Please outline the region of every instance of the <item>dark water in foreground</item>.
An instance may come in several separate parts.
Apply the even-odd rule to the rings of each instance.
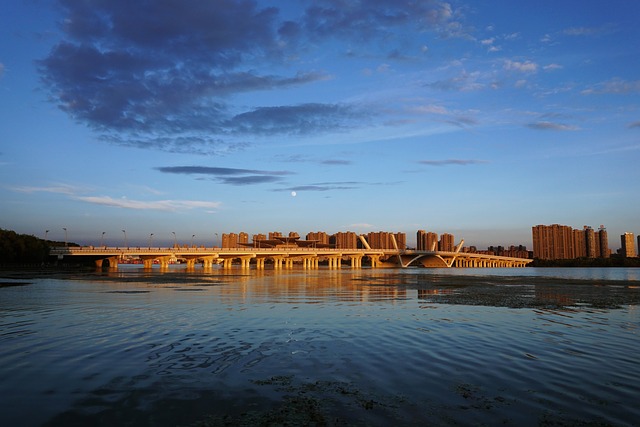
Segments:
[[[8,273],[0,274],[0,425],[159,425],[361,425],[638,425],[640,421],[640,271],[636,269],[558,269],[342,270],[222,272],[146,271],[124,267],[117,273],[92,273],[24,278]]]

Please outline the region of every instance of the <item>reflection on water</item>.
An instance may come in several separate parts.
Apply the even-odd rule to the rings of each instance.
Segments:
[[[186,425],[206,420],[209,425],[311,425],[404,425],[445,424],[574,425],[588,423],[634,425],[640,417],[636,402],[640,388],[638,283],[626,278],[634,273],[578,273],[562,277],[531,274],[532,269],[517,269],[520,275],[494,270],[456,270],[392,270],[234,271],[149,271],[126,267],[117,272],[82,274],[70,278],[0,279],[2,283],[21,282],[23,286],[2,286],[0,296],[0,425]]]

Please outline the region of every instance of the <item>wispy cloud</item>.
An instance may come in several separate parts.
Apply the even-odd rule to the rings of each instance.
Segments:
[[[83,189],[79,187],[65,184],[57,184],[49,186],[20,186],[10,187],[10,189],[17,192],[26,193],[36,193],[40,192],[70,195],[73,195],[83,191]]]
[[[354,162],[348,160],[336,159],[329,159],[325,160],[322,160],[320,163],[324,165],[330,165],[345,166],[350,165]]]
[[[562,131],[575,131],[580,129],[575,126],[560,123],[556,123],[547,121],[540,121],[538,122],[530,123],[525,126],[535,130],[541,130]]]
[[[222,184],[238,186],[252,185],[279,182],[285,176],[294,174],[289,171],[272,171],[248,169],[219,167],[197,166],[168,166],[166,167],[157,167],[156,169],[164,173],[176,174],[209,176],[214,177],[216,181]]]
[[[154,210],[172,212],[197,208],[215,210],[221,206],[221,202],[201,201],[177,200],[169,200],[149,201],[133,200],[125,198],[115,199],[108,196],[82,196],[74,198],[88,203],[117,208],[140,210]]]
[[[618,78],[615,78],[610,80],[597,84],[582,91],[581,93],[585,95],[598,94],[609,94],[624,95],[636,93],[640,93],[640,80],[629,81]]]
[[[640,128],[640,121],[636,121],[631,123],[627,126],[627,127],[631,129],[636,128]]]
[[[526,61],[519,61],[505,60],[503,66],[505,70],[516,71],[526,73],[532,73],[536,72],[538,68],[538,64],[528,60]]]
[[[221,202],[190,200],[140,200],[130,199],[126,197],[116,198],[108,196],[99,196],[85,195],[89,190],[76,186],[64,184],[57,184],[50,186],[25,186],[9,187],[10,190],[23,193],[34,193],[41,192],[66,195],[70,200],[76,200],[88,203],[127,209],[143,210],[178,211],[194,209],[216,209],[221,206]]]
[[[417,162],[420,164],[430,166],[436,166],[457,165],[462,166],[478,164],[484,164],[489,162],[484,160],[470,159],[447,159],[445,160],[421,160]]]
[[[243,175],[249,174],[254,175],[263,175],[280,176],[293,174],[293,172],[287,171],[269,171],[249,169],[201,166],[167,166],[163,167],[157,167],[156,169],[164,173],[183,174],[211,175],[218,176]]]

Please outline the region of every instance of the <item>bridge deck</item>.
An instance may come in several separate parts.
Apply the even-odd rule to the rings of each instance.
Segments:
[[[391,249],[352,249],[330,248],[295,247],[257,248],[248,247],[236,248],[174,247],[168,248],[136,247],[125,248],[85,246],[87,247],[53,247],[50,254],[61,259],[65,257],[88,257],[95,260],[98,266],[104,258],[113,260],[136,257],[146,260],[145,266],[150,264],[155,259],[164,262],[168,259],[186,259],[192,266],[198,259],[204,262],[205,266],[220,262],[229,267],[234,259],[240,259],[243,267],[248,267],[251,259],[256,259],[257,266],[264,268],[264,259],[271,258],[278,265],[290,265],[295,260],[302,261],[307,268],[317,268],[318,259],[327,260],[337,268],[341,264],[339,259],[346,258],[351,259],[352,267],[359,268],[363,257],[370,258],[373,267],[389,266],[390,262],[402,267],[418,264],[427,267],[522,267],[533,261],[528,259],[460,252],[403,250]],[[389,262],[380,262],[384,259]]]

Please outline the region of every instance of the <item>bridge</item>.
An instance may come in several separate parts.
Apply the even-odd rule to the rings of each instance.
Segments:
[[[421,266],[435,268],[465,267],[470,268],[515,267],[524,267],[533,260],[528,259],[460,252],[463,241],[452,251],[421,251],[398,248],[394,238],[394,249],[372,249],[363,237],[359,236],[364,249],[345,249],[325,247],[318,247],[311,242],[303,241],[286,241],[285,237],[279,244],[274,244],[269,247],[214,248],[196,247],[147,248],[92,247],[94,246],[72,247],[53,247],[49,254],[60,260],[70,257],[92,260],[98,268],[102,268],[106,259],[109,268],[117,269],[118,263],[124,259],[135,258],[141,259],[144,267],[150,269],[155,263],[159,264],[161,269],[167,268],[171,262],[183,261],[188,269],[193,269],[197,263],[202,263],[204,269],[212,269],[214,265],[220,265],[224,269],[232,268],[233,263],[238,263],[242,269],[248,269],[253,264],[256,269],[265,269],[267,263],[272,264],[274,269],[292,269],[295,264],[299,264],[305,269],[318,269],[321,262],[327,262],[329,269],[342,269],[342,261],[350,261],[350,268],[362,268],[362,262],[365,257],[373,268]]]

